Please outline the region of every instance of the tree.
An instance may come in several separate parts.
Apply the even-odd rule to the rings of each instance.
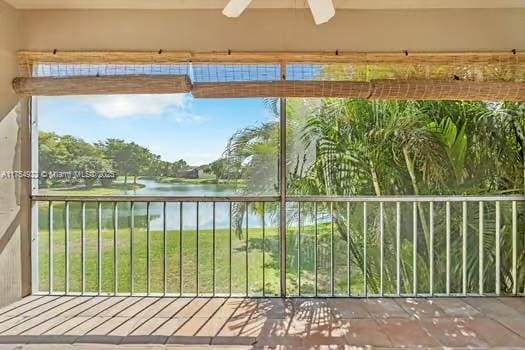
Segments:
[[[111,166],[110,162],[104,159],[98,157],[88,156],[81,156],[73,162],[73,166],[76,171],[82,173],[84,182],[86,187],[92,187],[96,181],[100,179],[100,174],[111,172]],[[103,185],[107,186],[109,181],[111,181],[111,178],[104,178],[104,180],[100,180],[103,184]]]

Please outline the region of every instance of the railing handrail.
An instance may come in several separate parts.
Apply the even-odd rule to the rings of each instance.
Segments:
[[[413,195],[388,196],[287,196],[287,202],[411,202],[462,202],[499,201],[525,201],[525,195],[488,195],[484,196],[472,195],[474,196],[466,195],[417,195],[419,196]]]
[[[118,195],[98,195],[80,196],[58,195],[32,195],[31,197],[33,201],[56,201],[79,202],[153,202],[151,203],[160,202],[275,202],[279,201],[279,196],[164,196]]]
[[[72,195],[36,194],[31,196],[31,199],[35,201],[57,201],[80,202],[279,202],[280,196],[155,196],[133,195],[96,195],[80,196]],[[525,195],[430,195],[372,196],[295,196],[286,196],[286,202],[412,202],[474,202],[497,201],[525,201]]]

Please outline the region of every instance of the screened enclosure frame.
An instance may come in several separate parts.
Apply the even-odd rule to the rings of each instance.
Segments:
[[[263,247],[263,285],[262,294],[258,295],[250,294],[248,286],[248,243],[246,243],[246,293],[242,295],[255,297],[259,296],[266,297],[271,296],[286,297],[301,296],[324,297],[351,296],[365,297],[406,296],[422,297],[431,296],[502,295],[501,290],[502,278],[511,278],[516,282],[518,278],[517,263],[519,249],[518,244],[518,215],[519,207],[525,203],[525,195],[506,196],[304,196],[288,195],[287,190],[287,165],[286,158],[287,152],[286,145],[287,125],[286,98],[295,96],[314,97],[332,96],[339,97],[352,97],[368,99],[403,99],[409,96],[420,100],[424,96],[430,96],[430,99],[453,99],[455,91],[463,85],[461,96],[469,95],[470,99],[477,100],[481,96],[512,96],[511,100],[523,100],[525,96],[525,88],[520,71],[512,73],[511,78],[495,81],[491,79],[478,81],[474,78],[469,78],[458,82],[455,75],[449,80],[433,86],[430,80],[424,81],[402,79],[394,82],[395,85],[389,87],[385,86],[382,91],[389,91],[383,94],[373,91],[381,84],[369,78],[364,86],[360,81],[354,81],[352,77],[342,75],[348,80],[337,80],[336,82],[345,81],[342,88],[335,85],[332,79],[316,81],[305,79],[296,79],[287,86],[289,74],[294,72],[287,70],[287,62],[273,63],[276,57],[282,58],[284,54],[268,54],[267,58],[262,59],[262,54],[246,53],[236,57],[233,53],[207,54],[179,53],[159,52],[156,57],[151,53],[145,53],[131,62],[131,66],[149,60],[165,60],[157,64],[163,64],[189,60],[188,74],[181,78],[180,71],[176,70],[172,75],[156,76],[150,71],[140,77],[141,84],[147,79],[149,86],[144,90],[134,90],[135,83],[127,86],[123,86],[137,77],[133,69],[129,75],[118,74],[117,80],[111,81],[116,84],[108,89],[107,84],[111,82],[100,78],[100,74],[90,70],[90,65],[100,62],[106,63],[111,54],[75,53],[68,55],[61,56],[56,53],[20,53],[21,63],[28,75],[15,81],[15,86],[23,94],[31,94],[39,89],[47,89],[51,91],[55,88],[51,84],[61,84],[67,79],[71,86],[66,85],[66,91],[61,91],[58,95],[68,95],[67,91],[78,92],[77,87],[92,79],[99,79],[96,86],[91,90],[94,94],[99,93],[111,94],[116,93],[144,93],[145,91],[161,93],[182,92],[194,92],[207,87],[211,89],[213,93],[209,94],[208,98],[227,97],[279,97],[281,101],[279,111],[280,115],[279,122],[279,192],[277,196],[257,196],[193,197],[157,196],[63,196],[38,194],[38,179],[32,179],[32,223],[32,282],[34,294],[101,295],[118,295],[118,272],[117,243],[115,243],[114,260],[115,275],[114,280],[114,292],[105,293],[101,288],[101,264],[99,259],[98,268],[98,292],[86,292],[85,271],[86,267],[85,254],[85,240],[82,246],[82,287],[80,292],[73,292],[69,290],[68,279],[69,281],[68,242],[69,222],[66,218],[66,240],[65,285],[63,291],[53,291],[53,262],[49,258],[49,291],[42,291],[39,287],[39,259],[38,255],[39,245],[38,235],[39,227],[39,203],[49,203],[49,256],[52,256],[51,238],[53,230],[53,203],[64,203],[66,212],[69,218],[69,203],[81,204],[82,212],[82,240],[85,239],[85,207],[87,203],[96,203],[100,214],[101,203],[112,205],[115,214],[114,231],[114,243],[118,236],[118,211],[120,203],[130,203],[132,209],[135,203],[146,203],[148,210],[148,219],[150,203],[160,203],[164,209],[164,240],[166,240],[166,207],[168,203],[179,203],[182,213],[182,207],[188,203],[196,206],[198,219],[199,203],[211,203],[213,207],[213,293],[203,294],[199,292],[199,279],[198,260],[196,270],[196,289],[195,294],[184,294],[182,287],[182,224],[181,222],[179,250],[181,248],[179,271],[181,275],[180,280],[180,295],[214,296],[233,295],[231,288],[231,223],[230,227],[230,288],[229,293],[223,294],[215,293],[216,272],[215,259],[216,250],[215,243],[215,208],[218,203],[230,203],[230,224],[231,222],[231,205],[236,202],[247,203],[246,208],[252,203],[260,203],[264,209],[265,202],[278,205],[279,218],[278,233],[279,255],[278,253],[279,289],[277,295],[269,295],[265,293],[264,274],[264,260],[265,252]],[[521,67],[522,54],[514,52],[508,53],[472,54],[473,55],[446,54],[431,56],[423,54],[412,55],[407,53],[393,54],[362,55],[356,54],[344,54],[338,52],[334,54],[297,53],[285,55],[291,60],[309,65],[313,62],[330,65],[352,62],[368,61],[375,58],[374,65],[378,62],[398,63],[410,56],[410,64],[412,68],[423,62],[434,65],[444,66],[452,57],[465,59],[467,64],[482,65],[488,63],[500,64],[505,56],[505,63],[510,62],[511,67]],[[351,260],[350,233],[350,214],[346,215],[348,231],[347,262],[346,267],[348,290],[343,293],[336,292],[335,277],[336,273],[335,256],[335,226],[340,224],[334,217],[334,210],[346,210],[348,214],[353,207],[359,207],[362,214],[361,221],[364,239],[361,246],[362,250],[359,254],[362,271],[362,293],[356,293],[352,291],[352,272],[357,268]],[[195,75],[194,64],[199,64],[200,59],[208,68],[226,63],[234,65],[243,64],[273,64],[278,66],[277,81],[273,75],[271,81],[259,78],[238,81],[234,78],[224,82],[217,79],[211,82],[195,82]],[[494,290],[486,291],[486,271],[482,268],[484,247],[482,238],[485,227],[484,215],[478,215],[479,233],[478,246],[472,247],[467,244],[468,216],[472,211],[469,206],[477,206],[479,213],[484,213],[488,206],[494,207],[496,255],[494,257]],[[433,238],[435,234],[433,228],[434,219],[433,212],[435,205],[444,205],[446,209],[446,245],[447,253],[446,280],[444,284],[445,291],[435,291],[434,271],[435,265],[433,249]],[[313,291],[303,292],[304,286],[301,282],[301,278],[306,278],[303,274],[301,241],[301,232],[302,226],[301,215],[305,215],[303,210],[307,206],[311,206],[315,213],[315,250],[314,255],[315,267],[313,271],[314,279]],[[462,240],[462,269],[457,291],[451,290],[450,253],[450,230],[451,212],[450,208],[452,203],[461,204]],[[330,233],[327,248],[330,252],[328,257],[330,268],[328,280],[329,288],[324,291],[318,291],[318,262],[320,258],[318,246],[318,210],[323,204],[326,208],[330,219],[322,224],[328,225]],[[413,262],[412,280],[408,282],[402,281],[403,277],[400,240],[401,234],[400,222],[406,219],[401,208],[406,205],[411,208],[413,224]],[[429,276],[420,277],[415,267],[418,263],[417,258],[417,251],[418,231],[417,216],[421,206],[425,206],[429,211],[428,217],[430,230],[429,263],[430,269]],[[387,207],[394,211],[396,219],[395,224],[395,267],[392,272],[394,276],[385,276],[384,259],[384,245],[389,243],[384,240],[385,229],[384,214]],[[380,241],[379,285],[371,287],[367,272],[372,268],[367,260],[370,248],[367,235],[371,224],[379,224]],[[511,259],[512,263],[507,275],[501,273],[501,251],[500,242],[501,236],[502,206],[510,206],[510,219]],[[33,65],[43,62],[50,62],[57,57],[65,62],[73,63],[72,74],[63,74],[34,77]],[[467,253],[473,249],[479,254],[480,264],[477,276],[479,286],[474,290],[467,289]],[[33,172],[38,171],[38,117],[34,101],[31,107],[31,141],[32,155],[31,160]],[[295,246],[291,248],[288,245],[290,219],[287,210],[292,205],[298,205],[298,240],[294,241]],[[130,292],[121,295],[172,295],[167,291],[166,272],[166,252],[164,252],[164,292],[152,292],[150,286],[150,261],[147,262],[147,293],[135,293],[132,287]],[[249,96],[219,95],[225,91],[225,85],[231,87],[233,92],[251,88]],[[76,61],[79,57],[87,62],[87,75],[76,75],[75,69],[79,69]],[[372,206],[378,205],[379,215],[379,223],[371,223],[369,214]],[[519,286],[514,282],[510,295],[525,295],[525,286]],[[418,283],[422,278],[428,279],[428,289],[419,291]],[[388,291],[384,284],[388,277],[393,279],[395,288]],[[290,262],[287,256],[291,249],[297,249],[297,259]],[[293,269],[297,269],[297,275],[293,281],[289,280],[287,272]],[[296,292],[289,292],[290,283],[297,283]],[[114,53],[114,62],[122,60],[122,54]],[[311,95],[321,88],[327,89],[319,96]],[[149,238],[150,230],[148,221],[147,235],[148,239],[148,260],[149,258]],[[156,86],[160,79],[165,79],[160,87]],[[310,85],[306,90],[303,82]],[[303,77],[310,73],[302,71]],[[248,218],[245,225],[248,233]],[[263,215],[263,236],[264,234],[264,213]],[[100,236],[100,215],[99,218],[99,238]],[[384,84],[392,84],[387,79]],[[199,224],[197,218],[197,238]],[[124,85],[118,88],[121,80]],[[197,242],[197,261],[199,255]],[[410,86],[399,85],[409,83]],[[133,287],[133,271],[131,281]],[[123,73],[117,69],[116,73]],[[401,63],[404,67],[407,63]],[[424,74],[429,75],[428,70]],[[373,293],[368,290],[374,289]],[[91,61],[87,58],[91,56]]]

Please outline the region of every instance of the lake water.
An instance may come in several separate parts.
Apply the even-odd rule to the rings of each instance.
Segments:
[[[136,190],[125,191],[121,194],[128,195],[154,195],[163,196],[226,196],[239,194],[234,186],[225,184],[200,184],[178,183],[160,183],[153,180],[139,180],[136,182],[145,186]]]
[[[176,183],[169,184],[157,182],[153,180],[139,180],[137,181],[145,187],[130,191],[123,191],[123,195],[172,196],[223,196],[240,195],[234,186],[225,184],[198,184]],[[215,208],[215,224],[216,228],[226,228],[230,227],[230,203],[216,203]],[[197,220],[197,207],[196,203],[183,203],[182,218],[183,228],[188,229],[195,229]],[[213,226],[213,203],[199,203],[199,229],[211,229]],[[180,228],[180,203],[167,203],[166,225],[169,230]],[[150,203],[150,226],[152,230],[161,230],[163,227],[163,207],[162,203]],[[248,221],[249,227],[262,227],[262,217],[249,210]],[[145,204],[137,204],[135,208],[135,216],[146,216],[146,208]],[[268,213],[265,220],[267,225],[271,224],[274,216]],[[233,211],[239,206],[234,204]],[[120,215],[130,215],[125,212]],[[245,220],[242,227],[246,226]]]

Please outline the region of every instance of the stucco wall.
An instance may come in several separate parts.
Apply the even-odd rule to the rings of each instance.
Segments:
[[[18,299],[29,292],[28,275],[29,250],[28,239],[27,214],[27,200],[24,200],[24,187],[22,181],[11,179],[4,179],[2,175],[4,171],[17,170],[23,167],[23,149],[21,140],[27,136],[27,127],[26,119],[22,116],[28,115],[12,91],[11,82],[17,71],[16,57],[18,16],[16,11],[0,0],[0,306],[7,304]]]
[[[389,51],[411,50],[416,51],[452,51],[525,49],[525,9],[382,10],[338,10],[335,18],[327,24],[315,26],[308,10],[273,10],[251,9],[236,19],[229,19],[221,15],[220,10],[35,10],[21,11],[20,26],[20,46],[25,49],[38,50],[77,50],[90,49],[113,50],[133,50],[184,49],[201,51],[220,50],[316,50]]]

